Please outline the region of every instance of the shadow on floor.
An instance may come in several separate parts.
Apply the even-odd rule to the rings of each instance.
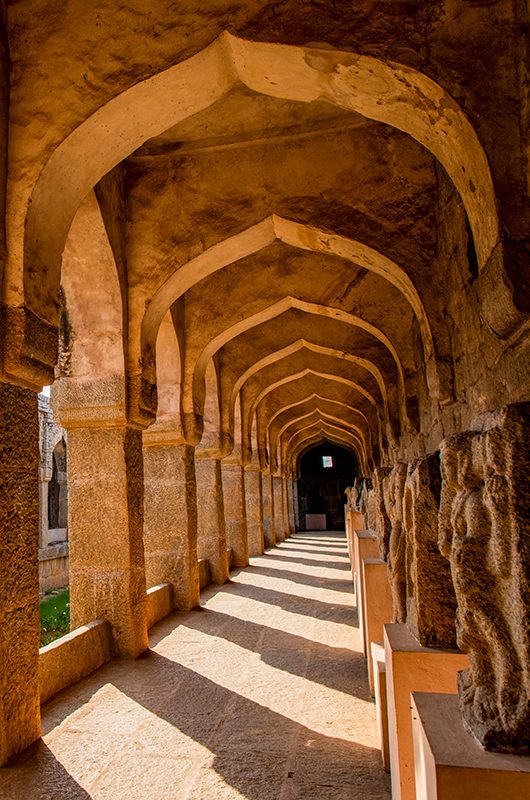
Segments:
[[[269,559],[282,561],[286,563],[297,564],[312,567],[319,567],[331,569],[335,569],[345,571],[351,571],[351,567],[345,560],[341,561],[331,561],[321,560],[317,558],[311,559],[300,557],[281,555],[284,550],[290,550],[290,548],[275,548],[268,551],[264,554]],[[332,556],[337,554],[328,554]],[[264,556],[256,556],[260,558]],[[319,557],[322,554],[318,553]]]
[[[289,612],[354,627],[358,627],[358,620],[355,608],[350,605],[328,603],[298,595],[292,595],[263,587],[232,581],[223,585],[223,591],[229,593],[241,596],[241,595],[260,602],[278,606]],[[203,595],[207,599],[213,589],[209,587]],[[212,591],[219,591],[217,587]]]
[[[236,617],[211,609],[201,608],[185,619],[185,626],[213,636],[222,638],[259,655],[262,661],[273,667],[293,674],[335,690],[372,702],[367,686],[365,661],[362,653],[348,648],[338,648],[310,640],[304,637]],[[169,624],[167,629],[162,623],[157,626],[156,640],[153,636],[153,646],[170,633],[174,625]],[[309,663],[306,658],[311,650]]]
[[[39,740],[14,759],[6,766],[0,769],[0,799],[5,800],[92,800],[92,796],[82,788],[57,759],[52,752],[46,745],[43,740]],[[24,775],[22,786],[20,779]]]
[[[292,570],[271,567],[252,564],[244,570],[250,574],[256,574],[291,581],[298,584],[317,588],[325,585],[328,590],[337,591],[344,593],[351,592],[352,587],[352,583],[351,579],[330,578],[316,575],[310,575]],[[325,565],[316,564],[317,567]]]
[[[212,752],[214,760],[195,777],[194,791],[184,796],[198,800],[214,797],[218,776],[249,800],[277,800],[288,785],[290,797],[334,800],[352,797],[388,800],[388,778],[381,768],[379,751],[361,744],[322,734],[266,707],[256,703],[151,650],[149,656],[133,663],[115,662],[82,683],[74,697],[71,691],[53,701],[55,724],[69,716],[83,703],[89,702],[98,690],[110,684],[132,700]],[[41,752],[39,760],[32,756],[27,763],[32,773],[24,785],[25,794],[4,794],[2,798],[41,800],[85,800],[91,796],[80,788],[50,753],[44,759]],[[120,759],[120,748],[126,744],[116,740],[116,760],[106,768],[110,775],[127,766]],[[139,748],[136,758],[144,761],[146,769],[158,768]],[[176,792],[170,800],[182,796]]]

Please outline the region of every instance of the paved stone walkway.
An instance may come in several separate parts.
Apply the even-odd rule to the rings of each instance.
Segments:
[[[359,639],[345,539],[340,533],[300,533],[252,562],[250,567],[232,574],[230,583],[204,591],[202,609],[172,615],[151,630],[151,653],[135,662],[113,662],[44,706],[44,739],[0,773],[1,800],[152,800],[208,800],[244,798],[251,800],[389,800],[389,779],[380,766],[374,706],[369,697]]]

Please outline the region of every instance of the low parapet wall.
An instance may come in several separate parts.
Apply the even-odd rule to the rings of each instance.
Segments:
[[[165,583],[147,589],[147,625],[148,629],[169,614],[174,610],[173,606],[172,587],[170,583]]]
[[[112,648],[112,637],[110,625],[106,620],[96,620],[71,632],[40,649],[39,666],[40,700],[42,704],[63,689],[75,683],[93,672],[113,657]]]

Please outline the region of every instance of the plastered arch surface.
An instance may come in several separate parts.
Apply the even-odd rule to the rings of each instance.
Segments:
[[[49,323],[56,324],[61,255],[70,224],[84,196],[110,170],[148,140],[216,102],[240,81],[254,92],[278,98],[306,103],[321,99],[404,131],[421,143],[440,161],[460,194],[470,220],[480,267],[485,265],[500,236],[492,181],[487,160],[474,130],[458,105],[436,82],[412,68],[366,56],[335,50],[245,41],[225,32],[206,48],[190,58],[143,81],[116,96],[90,116],[57,147],[42,170],[33,190],[27,212],[23,254],[15,253],[9,264],[15,295],[17,291],[16,263],[24,263],[24,300],[28,307]]]

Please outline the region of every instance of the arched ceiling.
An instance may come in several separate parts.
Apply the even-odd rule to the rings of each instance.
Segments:
[[[202,455],[227,456],[234,447],[244,460],[270,453],[282,470],[291,465],[305,439],[326,434],[350,442],[364,467],[389,458],[423,432],[421,419],[438,424],[443,409],[454,401],[450,338],[443,297],[446,263],[441,255],[438,223],[449,185],[467,212],[481,268],[497,241],[498,227],[489,171],[480,144],[462,111],[436,83],[412,69],[349,52],[248,42],[226,33],[200,53],[128,89],[92,114],[56,148],[34,187],[26,224],[25,289],[30,307],[52,323],[62,243],[80,200],[94,184],[116,263],[126,307],[123,318],[129,403],[137,420],[155,413],[154,386],[158,388],[158,425],[173,426],[176,438],[201,447]],[[47,287],[36,296],[32,278],[39,266],[46,265]],[[65,180],[65,169],[83,155],[85,169]],[[43,204],[59,209],[46,229],[41,224]]]

